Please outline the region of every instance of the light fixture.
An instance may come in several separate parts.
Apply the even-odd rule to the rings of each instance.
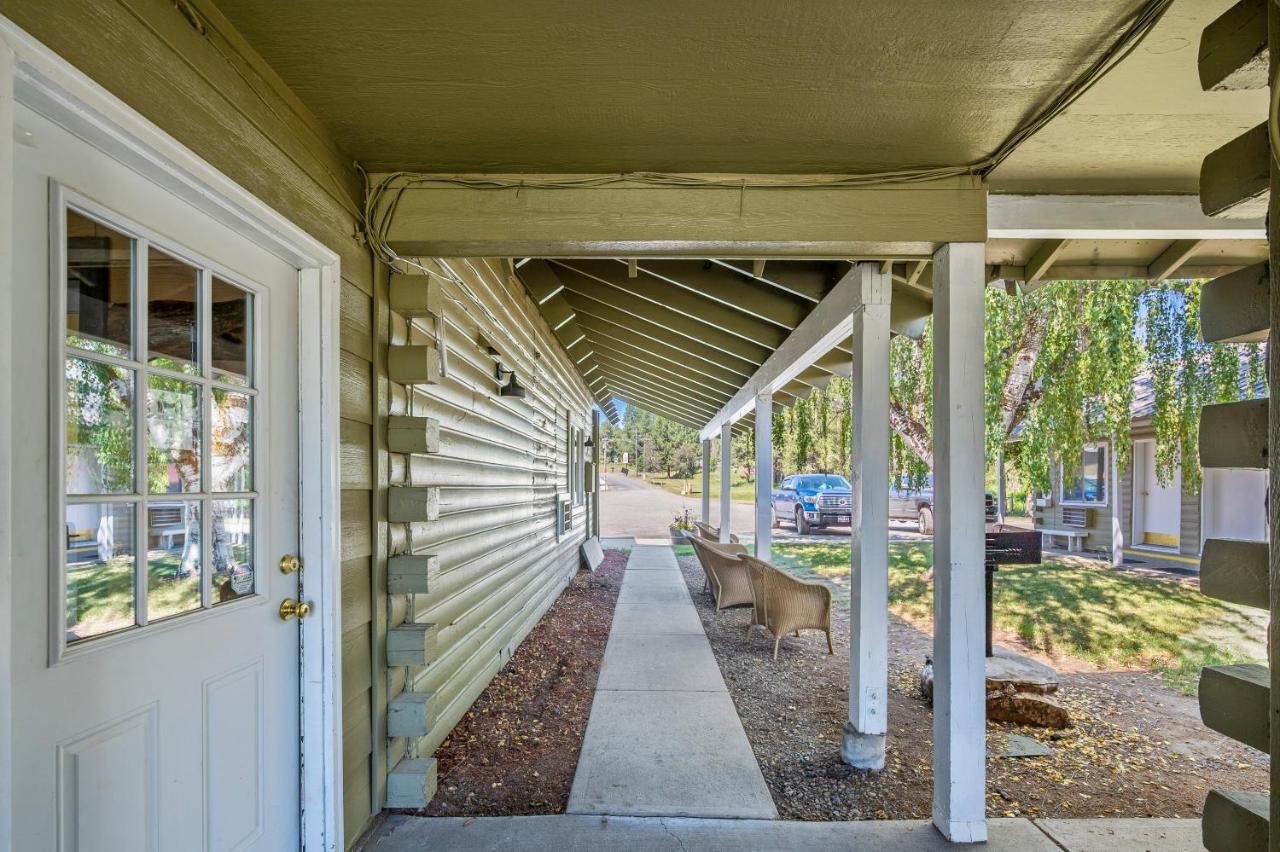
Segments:
[[[500,361],[496,363],[495,374],[499,382],[499,395],[504,397],[519,398],[524,398],[526,395],[526,389],[518,383],[517,377],[515,371],[505,369]],[[510,379],[504,384],[502,382],[504,375],[509,375]]]
[[[593,440],[591,436],[587,436],[583,444],[584,448],[589,449],[593,448],[594,444]]]

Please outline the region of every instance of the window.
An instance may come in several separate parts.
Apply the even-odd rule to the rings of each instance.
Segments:
[[[65,642],[69,646],[226,603],[254,594],[254,428],[256,388],[254,371],[255,295],[178,252],[69,206],[64,214],[65,286],[60,307],[64,331],[61,341],[61,446],[53,457],[64,505],[57,562],[62,572]]]
[[[1107,449],[1105,445],[1097,444],[1085,444],[1080,462],[1075,465],[1063,464],[1061,488],[1061,502],[1094,505],[1101,505],[1107,503]]]

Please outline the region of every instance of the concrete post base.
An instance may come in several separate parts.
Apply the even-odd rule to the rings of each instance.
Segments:
[[[868,734],[858,731],[851,722],[847,722],[844,728],[841,755],[843,762],[855,768],[877,771],[883,769],[885,762],[886,738],[884,734]]]

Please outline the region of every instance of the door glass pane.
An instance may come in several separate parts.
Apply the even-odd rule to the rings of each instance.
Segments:
[[[150,247],[148,259],[147,294],[147,331],[150,365],[194,375],[199,373],[199,336],[198,332],[199,302],[199,274],[198,269]]]
[[[212,288],[212,308],[213,324],[212,355],[215,379],[239,385],[248,385],[252,382],[250,336],[252,332],[253,296],[241,288],[214,276]]]
[[[151,502],[147,508],[148,568],[147,614],[149,622],[201,607],[200,572],[200,503],[192,501]]]
[[[132,407],[134,392],[134,374],[131,370],[86,359],[72,357],[65,361],[65,410],[66,448],[65,485],[68,495],[126,493],[133,491],[134,425]]]
[[[131,352],[133,279],[133,239],[71,210],[67,210],[67,286],[66,331],[68,344],[85,350],[128,358]]]
[[[129,503],[85,503],[67,505],[65,517],[66,552],[66,594],[65,598],[67,642],[72,642],[133,626],[135,622],[134,603],[134,564],[135,506]]]
[[[187,493],[200,491],[200,476],[200,390],[198,385],[177,379],[152,374],[148,379],[147,406],[148,468],[148,485],[151,493]]]
[[[212,538],[213,595],[215,605],[252,594],[254,590],[253,539],[253,501],[248,499],[216,500],[211,502]]]
[[[252,398],[247,394],[214,387],[212,394],[213,399],[211,441],[212,492],[244,492],[252,490]]]

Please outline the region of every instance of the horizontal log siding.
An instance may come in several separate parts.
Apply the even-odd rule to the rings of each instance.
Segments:
[[[372,333],[373,266],[368,251],[354,239],[360,189],[359,177],[317,120],[209,1],[194,0],[205,31],[197,32],[172,0],[46,0],[6,4],[4,14],[111,92],[259,198],[336,252],[342,262],[341,325],[342,580],[345,829],[349,846],[380,807],[380,776],[374,776],[370,756],[377,740],[371,727],[372,638],[369,618],[375,604],[371,572],[376,528],[372,489],[380,455],[373,431],[375,404],[374,341]]]
[[[435,385],[389,385],[389,413],[432,417],[440,423],[440,453],[428,455],[389,454],[390,484],[438,487],[440,518],[430,522],[388,525],[388,553],[435,554],[439,561],[427,594],[387,596],[388,627],[408,621],[436,624],[436,654],[426,667],[391,667],[387,674],[387,702],[406,689],[433,693],[438,719],[424,738],[387,740],[387,766],[406,756],[430,756],[562,590],[577,568],[579,547],[586,536],[586,502],[571,506],[571,529],[556,541],[556,501],[567,489],[567,422],[589,433],[592,405],[589,392],[532,301],[501,260],[428,261],[431,270],[464,283],[443,282],[448,377]],[[409,320],[390,314],[390,344],[437,344],[433,320]],[[523,400],[498,397],[493,358],[481,345],[481,338],[499,351],[504,367],[515,369],[528,394]]]

